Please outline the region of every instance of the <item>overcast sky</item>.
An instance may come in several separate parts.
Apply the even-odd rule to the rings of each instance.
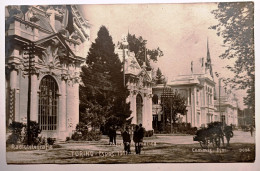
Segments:
[[[107,27],[112,37],[115,44],[120,41],[123,34],[127,34],[128,30],[132,34],[142,37],[147,40],[147,47],[151,49],[160,47],[164,54],[155,65],[160,68],[169,81],[174,77],[180,74],[189,74],[191,61],[196,61],[202,57],[206,58],[207,52],[207,37],[209,42],[209,46],[213,67],[213,72],[217,72],[224,77],[232,77],[232,73],[223,67],[227,64],[232,64],[232,60],[223,60],[218,57],[224,50],[222,46],[222,39],[216,35],[215,30],[211,30],[208,28],[218,22],[210,12],[218,7],[216,3],[198,3],[196,4],[157,4],[105,5],[81,5],[84,17],[91,23],[91,41],[95,40],[100,26],[103,25]],[[236,93],[242,104],[242,98],[245,94],[243,90]]]

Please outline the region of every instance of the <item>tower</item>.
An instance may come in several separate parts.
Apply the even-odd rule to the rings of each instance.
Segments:
[[[207,56],[205,66],[205,70],[206,74],[208,71],[213,79],[214,80],[213,70],[212,67],[210,54],[208,42],[208,37],[207,40]]]

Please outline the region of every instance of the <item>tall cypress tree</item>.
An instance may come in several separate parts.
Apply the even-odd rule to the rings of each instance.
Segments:
[[[125,102],[128,95],[128,92],[126,88],[123,84],[123,79],[122,64],[119,59],[117,54],[114,53],[115,47],[113,43],[112,38],[109,34],[109,32],[105,26],[101,26],[99,31],[98,36],[92,44],[87,57],[86,63],[87,65],[82,67],[82,72],[81,76],[83,84],[80,87],[80,120],[86,124],[90,121],[93,126],[98,126],[105,122],[111,125],[116,125],[121,126],[131,114],[130,108],[130,104]]]
[[[159,67],[156,72],[156,76],[155,76],[154,80],[156,84],[164,84],[165,83],[165,79]]]

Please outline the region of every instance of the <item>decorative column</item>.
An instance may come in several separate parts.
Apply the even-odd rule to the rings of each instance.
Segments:
[[[71,113],[73,112],[72,107],[73,109],[73,102],[72,97],[73,93],[71,92],[72,90],[72,82],[69,78],[67,81],[66,90],[66,96],[67,94],[66,99],[66,126],[67,130],[70,129],[72,129],[72,125],[73,127],[72,122]]]
[[[195,127],[197,123],[197,117],[196,116],[197,112],[196,108],[197,110],[197,89],[198,88],[194,87],[193,92],[194,92],[194,96],[193,99],[194,103],[192,104],[194,104],[193,111],[193,115],[192,113],[193,118],[192,121],[193,119],[192,127]]]
[[[9,125],[12,121],[16,121],[20,122],[18,107],[18,104],[16,102],[16,98],[15,98],[17,86],[17,80],[18,68],[14,65],[13,65],[8,69],[12,70],[10,72],[10,78],[9,101],[8,100],[9,106],[9,113],[7,114],[8,116],[8,121]]]
[[[152,112],[152,94],[149,94],[148,97],[148,116],[147,114],[148,120],[148,130],[152,130],[152,123],[153,119]]]
[[[58,117],[59,123],[59,130],[61,131],[65,131],[66,129],[66,98],[67,94],[66,89],[66,79],[67,79],[66,75],[62,75],[61,80],[60,88],[61,96],[59,98],[59,113]]]
[[[196,118],[197,112],[196,108],[197,110],[197,90],[195,86],[193,92],[194,90],[194,106],[193,117],[193,121],[192,125],[193,127],[196,126],[197,122],[197,116]]]
[[[190,115],[190,121],[192,127],[193,119],[193,112],[195,103],[194,100],[194,92],[192,88],[191,93],[191,105],[190,110],[191,108]]]
[[[74,112],[72,118],[73,116],[73,129],[76,129],[76,126],[79,122],[79,79],[78,77],[73,81],[75,81],[73,87],[74,91],[73,95],[74,93]]]
[[[137,121],[137,117],[136,104],[136,99],[137,91],[135,90],[133,90],[133,94],[131,104],[130,105],[132,106],[131,111],[132,109],[131,117],[133,117],[132,122],[132,124],[137,124],[136,121]]]
[[[148,113],[147,106],[147,102],[148,96],[147,98],[148,94],[145,92],[144,91],[143,98],[143,106],[142,119],[142,123],[144,128],[147,128],[147,121],[148,123],[147,118],[148,120],[147,115],[147,111]]]

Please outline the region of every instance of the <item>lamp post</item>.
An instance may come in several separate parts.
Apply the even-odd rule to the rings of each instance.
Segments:
[[[28,55],[28,57],[24,57],[25,61],[25,71],[27,71],[28,79],[28,92],[27,97],[28,95],[27,108],[27,144],[30,145],[31,145],[31,141],[30,124],[30,120],[31,98],[31,74],[33,74],[34,70],[35,61],[34,57],[35,53],[35,44],[32,42],[28,43],[30,44],[25,44],[23,49],[25,50],[25,55]]]
[[[157,130],[158,123],[157,125],[158,121],[158,108],[159,110],[158,106],[155,107],[157,119],[155,121],[155,127]]]
[[[219,110],[222,124],[223,122],[224,124],[224,116],[222,115],[221,108],[221,98],[220,100],[221,96],[221,82],[222,78],[219,78]]]
[[[172,132],[172,127],[173,129],[172,124],[172,107],[173,101],[172,103],[173,93],[171,88],[167,88],[166,85],[163,90],[163,92],[162,96],[163,102],[164,111],[163,114],[164,112],[163,124],[165,129],[165,118],[166,120],[165,116],[166,117],[165,109],[164,105],[165,107],[165,103],[166,101],[170,102],[170,124],[171,134]]]
[[[123,52],[123,83],[125,87],[125,47],[129,46],[128,45],[127,36],[123,35],[122,38]]]

